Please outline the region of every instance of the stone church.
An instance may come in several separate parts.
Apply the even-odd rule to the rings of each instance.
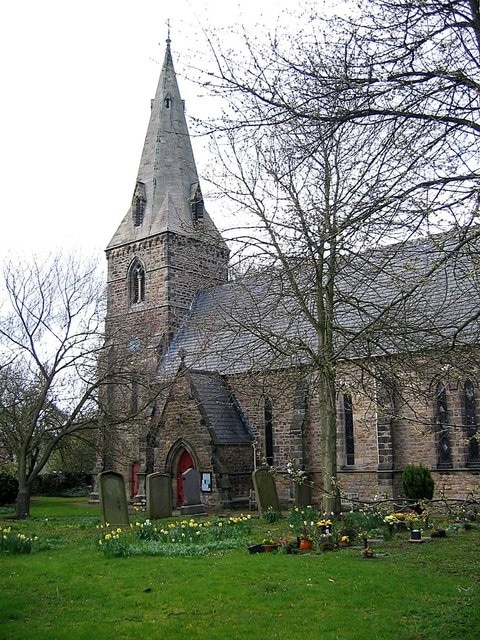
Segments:
[[[199,470],[204,504],[218,507],[240,505],[249,499],[252,470],[265,463],[275,468],[282,501],[286,504],[293,497],[293,482],[286,469],[289,462],[306,471],[313,485],[313,502],[318,503],[321,493],[321,432],[315,388],[315,371],[305,365],[299,352],[278,349],[258,328],[267,321],[276,325],[282,338],[309,340],[309,330],[297,316],[279,307],[278,288],[266,273],[242,282],[229,280],[229,249],[206,210],[192,149],[168,40],[129,210],[106,248],[108,267],[106,336],[109,347],[108,365],[116,368],[117,376],[104,394],[110,428],[105,430],[104,456],[98,468],[114,468],[125,476],[131,500],[143,499],[146,474],[157,472],[171,474],[175,506],[183,505],[182,472],[191,467]],[[480,456],[477,434],[478,373],[472,347],[477,338],[478,323],[465,323],[466,317],[478,315],[479,295],[471,279],[478,270],[478,251],[458,251],[454,268],[440,269],[436,282],[420,286],[418,294],[390,320],[395,323],[401,314],[418,319],[408,338],[390,328],[375,366],[363,366],[360,353],[351,351],[337,372],[337,456],[338,480],[342,493],[367,500],[380,493],[396,498],[402,493],[401,472],[407,463],[422,463],[432,470],[438,494],[460,497],[479,488]],[[369,255],[367,275],[360,266],[346,266],[342,281],[355,284],[357,295],[366,297],[357,310],[339,309],[347,327],[366,321],[368,301],[398,295],[399,287],[412,275],[408,265],[421,259],[428,263],[445,253],[454,240],[450,235],[440,241],[428,239],[378,252]],[[373,370],[381,371],[386,362],[397,362],[404,388],[402,393],[392,393]],[[454,335],[460,356],[452,358],[452,349],[438,357],[439,338],[450,343]],[[410,352],[410,367],[405,367],[403,353]],[[435,339],[425,331],[435,324]],[[384,265],[389,264],[396,277],[390,277]],[[390,251],[393,258],[385,262],[385,252]]]

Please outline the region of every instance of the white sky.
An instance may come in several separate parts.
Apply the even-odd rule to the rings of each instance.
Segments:
[[[168,2],[155,0],[3,0],[0,9],[1,103],[0,114],[0,176],[2,188],[0,247],[0,261],[9,253],[49,252],[60,248],[101,254],[129,207],[149,117],[150,100],[154,95],[164,53],[167,34],[166,20],[170,19],[173,57],[178,76],[193,47],[206,48],[200,27],[243,23],[253,30],[257,23],[273,23],[282,8],[293,4],[284,0],[175,0]],[[195,116],[198,88],[179,77],[180,89],[189,113]],[[201,140],[193,140],[199,174],[205,159]],[[211,205],[207,208],[220,226],[227,226]]]

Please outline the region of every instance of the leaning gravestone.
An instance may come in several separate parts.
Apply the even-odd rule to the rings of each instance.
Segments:
[[[151,520],[171,517],[173,509],[172,488],[172,483],[170,475],[159,473],[152,473],[147,476],[146,481],[146,505],[147,517]]]
[[[201,503],[200,484],[200,475],[196,469],[190,468],[182,474],[183,480],[184,500],[183,505],[180,510],[182,515],[199,514],[204,514],[206,513],[204,505]]]
[[[280,510],[279,499],[274,477],[268,469],[261,468],[253,472],[252,477],[254,487],[256,495],[256,499],[260,515],[270,508],[279,514]]]
[[[112,471],[105,471],[98,474],[98,486],[100,505],[103,524],[124,526],[129,524],[128,508],[124,480],[122,474]]]

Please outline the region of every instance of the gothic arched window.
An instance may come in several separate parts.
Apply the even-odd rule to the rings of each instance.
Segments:
[[[355,446],[354,439],[353,416],[353,411],[352,398],[350,394],[343,394],[343,405],[345,437],[345,443],[346,465],[355,465]]]
[[[436,388],[436,417],[437,441],[438,467],[452,467],[452,455],[450,437],[450,431],[448,423],[448,411],[446,387],[443,382],[439,382]]]
[[[467,442],[467,457],[466,461],[467,465],[480,466],[480,449],[478,437],[478,431],[476,411],[476,403],[474,386],[472,381],[467,379],[464,384],[464,405],[465,427]]]
[[[267,397],[265,397],[264,402],[264,419],[265,441],[265,454],[266,460],[268,465],[272,466],[274,461],[273,433],[272,406],[270,399]]]
[[[131,305],[137,304],[144,301],[145,297],[145,270],[142,263],[137,259],[135,259],[130,268],[129,279],[129,296]]]

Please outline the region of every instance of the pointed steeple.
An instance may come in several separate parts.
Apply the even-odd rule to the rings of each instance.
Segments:
[[[167,232],[173,232],[181,235],[209,237],[212,242],[224,244],[221,236],[205,209],[186,121],[183,102],[180,95],[172,58],[170,32],[166,44],[166,51],[155,97],[152,103],[151,114],[130,208],[106,249],[109,249]]]

